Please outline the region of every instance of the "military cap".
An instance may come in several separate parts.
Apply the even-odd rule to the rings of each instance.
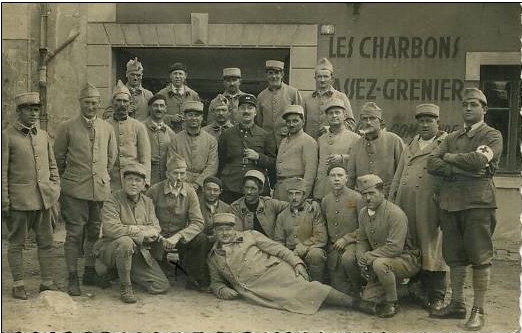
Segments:
[[[242,94],[241,96],[240,94],[238,101],[238,105],[244,104],[248,103],[253,105],[257,107],[257,99],[254,95],[250,94]]]
[[[477,99],[486,105],[487,105],[487,99],[483,92],[480,90],[476,88],[466,88],[463,95],[463,101],[470,99]]]
[[[140,176],[145,179],[147,174],[147,172],[145,168],[142,164],[136,163],[132,163],[125,166],[122,171],[124,176],[128,174],[135,174]]]
[[[326,111],[333,107],[338,107],[344,109],[342,110],[346,110],[346,107],[344,101],[339,98],[335,97],[331,98],[325,103],[325,104],[321,106],[321,110],[325,113],[326,113]]]
[[[416,111],[415,116],[416,118],[422,115],[426,115],[439,118],[439,111],[440,109],[438,105],[427,103],[425,104],[421,104],[416,106]]]
[[[367,190],[379,184],[383,183],[382,179],[378,176],[373,174],[366,174],[368,175],[364,175],[357,178],[357,185],[359,192],[362,192]]]
[[[170,73],[176,70],[181,70],[185,72],[186,74],[187,70],[187,69],[184,63],[179,62],[177,63],[173,63],[175,64],[171,65],[169,72]]]
[[[223,95],[222,94],[218,94],[210,103],[209,108],[211,109],[215,109],[221,107],[227,107],[228,109],[229,104],[229,100]]]
[[[333,66],[327,58],[321,58],[318,62],[315,68],[316,73],[319,70],[328,70],[333,73]]]
[[[259,180],[264,186],[265,181],[265,177],[262,172],[261,172],[257,170],[250,170],[246,172],[243,178],[245,179],[249,178],[253,178]]]
[[[126,65],[126,71],[127,73],[132,72],[143,72],[143,67],[141,63],[142,62],[139,62],[137,57],[135,57],[135,58],[128,61]]]
[[[289,179],[286,181],[286,186],[287,190],[296,190],[304,192],[306,191],[305,187],[305,183],[303,178],[298,177],[294,177]]]
[[[299,115],[304,118],[304,110],[302,106],[300,105],[288,105],[285,109],[282,115],[282,117],[284,120],[286,116],[290,114],[295,114]]]
[[[240,68],[224,68],[223,71],[223,77],[234,77],[241,78],[241,72]]]
[[[80,92],[80,99],[84,98],[93,97],[99,97],[101,96],[99,91],[96,87],[91,84],[87,82]]]
[[[218,178],[214,176],[209,176],[204,179],[203,184],[204,185],[208,183],[212,183],[217,185],[221,188],[223,187],[222,185],[222,181]]]
[[[235,226],[236,215],[229,213],[218,213],[213,216],[213,223],[214,227],[223,226]]]
[[[26,92],[28,93],[24,93],[17,95],[14,97],[16,106],[27,105],[40,105],[40,97],[38,92]]]
[[[127,95],[131,96],[131,94],[127,86],[120,80],[118,80],[117,84],[114,88],[113,90],[112,97],[113,98],[117,95],[121,93],[127,94]]]
[[[283,62],[276,60],[267,60],[265,64],[265,68],[268,69],[274,69],[283,70],[284,68],[284,62]]]
[[[198,101],[187,101],[182,104],[182,111],[184,112],[195,111],[203,113],[203,103]]]
[[[344,169],[347,174],[347,171],[346,166],[340,163],[329,163],[328,166],[327,171],[327,175],[329,175],[331,170],[335,168],[340,168]]]
[[[362,107],[360,116],[365,115],[371,115],[376,117],[380,119],[382,119],[382,109],[374,102],[366,102]]]
[[[164,100],[166,105],[168,103],[167,100],[167,98],[162,94],[156,94],[150,98],[148,102],[149,107],[153,102],[157,100]]]
[[[184,168],[186,169],[187,165],[184,158],[178,154],[177,153],[173,153],[173,154],[168,160],[166,164],[167,171],[171,171]]]

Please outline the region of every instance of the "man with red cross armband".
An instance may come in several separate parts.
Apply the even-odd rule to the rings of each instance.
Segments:
[[[472,265],[474,301],[470,317],[463,327],[468,330],[480,330],[484,324],[485,295],[488,287],[493,256],[492,236],[496,223],[495,212],[496,208],[495,189],[492,177],[498,165],[503,145],[502,136],[500,132],[484,123],[484,116],[487,111],[487,100],[483,92],[475,88],[466,88],[463,97],[462,108],[465,127],[448,135],[444,141],[430,155],[427,162],[427,170],[432,174],[443,177],[439,200],[441,223],[443,234],[443,255],[446,262],[450,267],[450,274],[452,290],[452,298],[449,305],[430,315],[439,318],[466,318],[466,309],[463,292],[467,266]]]

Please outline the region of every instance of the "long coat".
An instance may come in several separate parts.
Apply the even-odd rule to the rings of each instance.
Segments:
[[[59,172],[62,177],[61,188],[62,193],[78,199],[96,201],[107,201],[111,192],[109,173],[115,162],[118,152],[115,134],[112,126],[107,122],[98,118],[94,120],[91,128],[83,117],[79,115],[63,124],[58,131],[55,141],[54,150]]]
[[[18,123],[2,131],[2,207],[9,207],[14,210],[27,211],[49,209],[57,203],[60,193],[60,180],[52,146],[48,134],[43,130],[34,128],[34,133],[23,134],[24,128]]]
[[[285,208],[289,206],[289,202],[282,201],[268,197],[259,197],[259,204],[255,213],[267,236],[272,239],[274,238],[275,228],[275,224],[277,217]],[[239,219],[237,227],[238,230],[253,230],[254,226],[254,214],[251,213],[246,206],[245,200],[244,196],[230,204],[234,213]]]
[[[219,294],[219,290],[227,286],[227,282],[244,298],[263,306],[305,314],[311,314],[316,313],[332,288],[316,281],[310,282],[295,274],[294,267],[298,264],[303,264],[303,261],[290,250],[256,231],[238,232],[235,242],[219,247],[216,243],[210,253],[208,260],[211,281],[210,288],[215,294]]]
[[[163,122],[159,127],[149,117],[143,123],[145,124],[151,146],[151,177],[150,184],[153,185],[161,181],[166,179],[166,172],[167,150],[175,135],[175,132]]]
[[[165,123],[169,125],[176,133],[180,132],[183,128],[183,122],[174,122],[174,115],[182,113],[182,106],[184,102],[191,101],[199,101],[200,99],[198,93],[185,85],[183,87],[184,91],[182,96],[175,93],[174,89],[172,84],[168,84],[165,88],[161,89],[157,94],[161,94],[167,98],[167,112],[164,118]]]
[[[420,136],[416,136],[404,150],[392,183],[390,193],[390,200],[402,208],[408,218],[408,227],[414,245],[422,251],[422,269],[432,271],[445,271],[447,267],[442,256],[442,233],[439,227],[439,211],[438,204],[435,200],[438,195],[440,184],[440,178],[427,173],[426,164],[429,154],[440,144],[447,134],[441,131],[432,143],[421,150],[419,143]]]

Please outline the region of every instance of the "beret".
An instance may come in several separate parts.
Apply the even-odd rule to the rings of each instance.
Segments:
[[[149,99],[148,104],[148,105],[152,105],[153,102],[160,99],[165,101],[165,104],[168,104],[167,99],[164,95],[160,94],[156,94]]]
[[[223,187],[222,185],[222,181],[218,178],[213,176],[209,176],[205,178],[203,182],[204,185],[208,183],[212,183],[217,185],[221,188]]]

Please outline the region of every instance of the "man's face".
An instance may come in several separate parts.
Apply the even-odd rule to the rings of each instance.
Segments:
[[[171,72],[169,76],[171,81],[174,86],[178,88],[182,87],[187,77],[187,73],[185,71],[181,70],[175,70]]]
[[[176,169],[168,171],[167,172],[167,179],[168,177],[170,183],[175,187],[180,187],[186,177],[186,168],[178,168],[180,169]]]
[[[288,193],[290,202],[290,206],[293,208],[297,208],[301,206],[305,200],[306,199],[305,192],[300,190],[288,190]]]
[[[80,99],[80,110],[82,115],[86,118],[91,119],[97,115],[98,107],[100,102],[100,98],[98,97],[86,97]]]
[[[248,179],[244,182],[243,189],[243,193],[245,197],[245,201],[250,204],[254,204],[258,202],[261,190],[258,186],[257,182],[252,179]]]
[[[276,69],[268,69],[267,68],[266,73],[268,84],[271,87],[280,87],[282,83],[282,81],[284,74],[282,70]]]
[[[335,106],[328,109],[326,112],[327,119],[330,126],[333,126],[342,124],[344,120],[344,111],[342,108],[338,107]]]
[[[135,174],[131,173],[129,173],[124,176],[124,189],[128,196],[135,196],[142,192],[144,190],[145,186],[145,179],[140,175]]]
[[[112,102],[114,111],[117,115],[122,116],[123,116],[127,115],[129,107],[130,107],[130,97],[128,94],[124,93],[120,93],[115,96],[114,97]]]
[[[376,133],[381,130],[380,129],[380,119],[377,117],[373,115],[364,114],[360,116],[361,126],[361,130],[362,130],[366,133]]]
[[[143,74],[139,71],[134,71],[126,73],[127,81],[128,79],[128,84],[132,87],[138,87],[141,85],[142,81]]]
[[[419,130],[420,135],[423,140],[427,140],[432,138],[437,134],[438,130],[439,122],[438,118],[427,115],[422,115],[416,118],[416,119]]]
[[[304,126],[304,122],[301,116],[297,114],[288,114],[285,118],[286,125],[290,134],[295,134],[299,132],[303,127]]]
[[[468,99],[462,102],[463,112],[463,116],[464,122],[468,125],[472,125],[483,120],[485,115],[487,111],[487,106],[483,106],[481,102],[477,99],[473,98],[472,99]]]
[[[195,111],[186,111],[184,114],[184,120],[187,127],[194,129],[196,129],[200,127],[203,119],[203,116],[201,112]]]
[[[221,243],[222,244],[228,244],[234,241],[236,237],[236,230],[234,226],[228,225],[221,225],[217,227],[215,227],[215,234],[217,241]]]
[[[22,105],[18,107],[18,118],[20,122],[24,125],[28,127],[31,127],[37,123],[39,119],[40,111],[40,106],[35,104],[36,105]]]
[[[320,90],[324,90],[328,88],[331,84],[332,80],[332,73],[328,70],[324,69],[322,70],[317,70],[315,73],[316,88]]]
[[[374,186],[362,192],[362,196],[366,202],[368,208],[372,210],[376,210],[384,200],[384,196],[383,192],[379,190]]]
[[[242,117],[241,118],[241,123],[245,125],[249,125],[253,123],[257,112],[256,107],[252,104],[248,103],[244,103],[240,105],[239,104],[238,110]]]
[[[219,124],[223,124],[227,122],[229,118],[229,114],[230,114],[228,106],[222,105],[224,106],[217,106],[219,107],[213,109],[213,111],[215,114],[216,118],[216,122]]]
[[[344,168],[338,167],[334,168],[333,167],[328,176],[331,184],[332,186],[335,190],[339,190],[343,188],[346,184],[348,179],[347,174]]]
[[[157,99],[152,103],[150,107],[151,109],[151,116],[154,121],[159,122],[163,120],[165,114],[167,109],[167,106],[164,99]]]
[[[219,199],[219,195],[220,195],[222,191],[219,185],[214,183],[209,182],[204,185],[203,190],[204,197],[206,202],[210,204],[212,204],[216,203]]]
[[[225,77],[223,82],[225,91],[226,92],[232,95],[235,95],[239,90],[239,89],[241,82],[241,78],[235,77]]]

